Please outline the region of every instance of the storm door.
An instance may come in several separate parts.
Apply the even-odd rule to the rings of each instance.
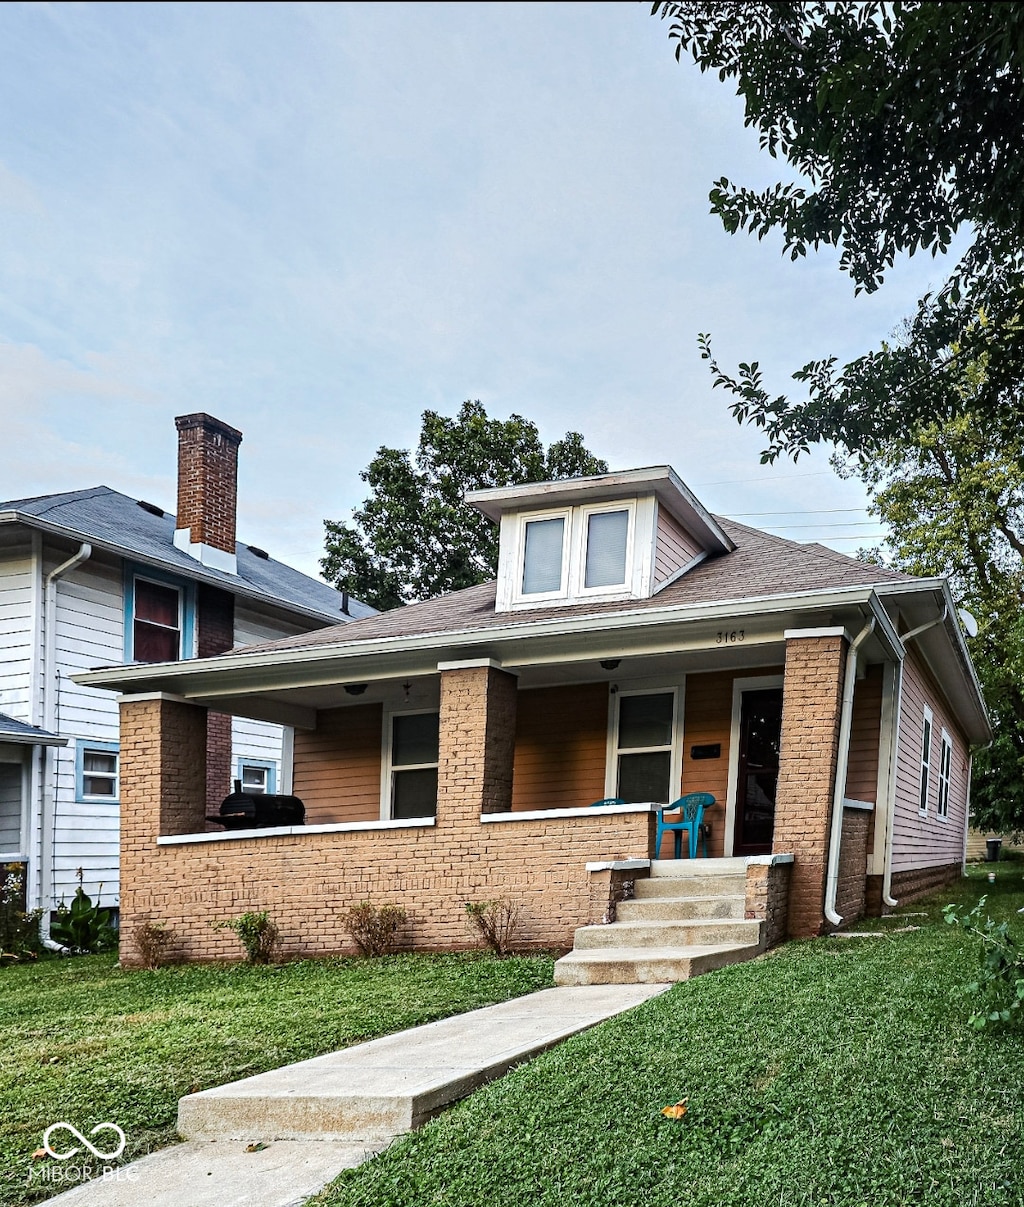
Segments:
[[[733,851],[737,855],[771,854],[779,767],[782,707],[782,688],[742,692],[741,700],[735,831]]]

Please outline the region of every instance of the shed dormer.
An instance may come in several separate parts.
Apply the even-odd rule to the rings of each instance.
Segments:
[[[466,500],[500,525],[496,611],[511,611],[547,606],[649,598],[709,556],[730,552],[734,547],[726,534],[669,466],[661,466],[574,479],[466,492]]]

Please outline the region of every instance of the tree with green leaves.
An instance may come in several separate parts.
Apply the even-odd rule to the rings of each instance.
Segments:
[[[858,475],[865,483],[871,497],[870,510],[890,528],[890,557],[875,549],[869,554],[913,575],[947,575],[955,601],[977,618],[978,634],[967,640],[987,701],[994,732],[992,745],[976,753],[972,783],[972,804],[977,826],[988,830],[1024,829],[1024,461],[1024,431],[1006,437],[968,411],[953,419],[920,426],[913,435],[889,442],[882,451],[862,451],[845,461],[840,471]],[[960,376],[966,402],[983,387],[983,369],[972,363]]]
[[[769,439],[761,460],[803,453],[815,442],[831,441],[851,449],[879,447],[911,429],[963,413],[964,401],[944,380],[961,365],[985,359],[985,380],[970,404],[979,421],[1005,429],[1017,421],[1024,378],[1024,109],[1024,3],[763,2],[655,3],[651,12],[667,20],[677,59],[691,56],[699,68],[734,82],[763,149],[789,163],[797,177],[759,192],[720,178],[710,193],[712,206],[729,232],[782,233],[785,251],[794,259],[824,245],[837,247],[857,290],[876,290],[899,253],[945,252],[959,228],[972,232],[971,244],[942,290],[921,300],[910,324],[911,340],[870,353],[842,367],[829,355],[808,363],[793,375],[804,396],[769,395],[756,361],[742,364],[736,374],[721,371],[705,334],[700,342],[717,384],[733,392],[735,417],[762,428]]]
[[[505,421],[489,418],[480,401],[465,401],[455,419],[425,410],[415,459],[406,451],[382,446],[361,476],[372,493],[353,514],[353,524],[325,520],[325,555],[320,562],[326,580],[381,610],[429,598],[484,582],[496,576],[499,532],[493,523],[463,501],[465,491],[605,473],[609,467],[585,448],[581,434],[572,431],[545,449],[535,424],[515,413]]]

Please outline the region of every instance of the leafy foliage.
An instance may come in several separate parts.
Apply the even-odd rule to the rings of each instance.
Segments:
[[[270,919],[266,911],[249,911],[236,918],[217,925],[234,931],[245,949],[247,961],[252,964],[265,964],[269,963],[279,936],[278,928]]]
[[[70,906],[60,903],[49,931],[53,939],[74,954],[86,954],[104,951],[116,946],[117,935],[110,922],[110,911],[100,908],[98,900],[95,905],[80,883]]]
[[[981,1005],[970,1015],[969,1024],[979,1031],[995,1023],[1007,1023],[1021,1018],[1021,1008],[1024,1003],[1024,952],[1011,934],[1007,921],[995,922],[986,911],[987,898],[983,896],[970,911],[951,903],[943,911],[946,923],[961,927],[965,932],[981,940],[980,961],[981,970],[978,980],[968,985],[968,992],[980,999]]]
[[[468,922],[471,928],[477,932],[491,951],[500,956],[507,956],[511,951],[513,939],[519,923],[519,904],[506,897],[500,899],[478,902],[465,902],[465,908]]]
[[[984,422],[972,411],[946,422],[926,424],[878,448],[833,461],[841,473],[854,473],[864,481],[871,498],[870,511],[888,525],[893,553],[886,559],[878,549],[869,555],[914,575],[948,575],[954,599],[978,620],[979,632],[967,641],[986,697],[994,732],[992,745],[976,753],[972,778],[972,803],[976,824],[985,829],[1003,830],[1024,827],[1024,433],[1011,424],[1004,428]],[[984,382],[985,367],[973,361],[951,377],[968,406]]]
[[[0,864],[0,966],[26,958],[37,958],[41,945],[39,929],[42,910],[26,911],[25,886],[25,863]]]
[[[143,968],[152,971],[159,968],[169,961],[169,949],[173,939],[173,932],[163,923],[146,922],[137,929],[134,939]]]
[[[985,358],[988,371],[971,407],[985,422],[1004,422],[1018,411],[1024,377],[1024,332],[1020,320],[1024,291],[1024,164],[1018,150],[1024,140],[1024,4],[1016,3],[750,3],[737,21],[734,6],[717,3],[658,3],[651,11],[668,20],[678,59],[689,53],[700,68],[734,81],[764,150],[787,160],[801,178],[757,192],[720,179],[709,196],[727,231],[782,232],[785,251],[794,259],[821,245],[837,246],[857,289],[876,290],[899,253],[945,252],[958,228],[970,228],[974,239],[942,291],[921,300],[911,323],[911,340],[901,348],[884,347],[839,368],[833,356],[810,362],[792,376],[807,392],[801,400],[767,394],[756,362],[741,365],[738,376],[723,373],[712,356],[708,335],[700,339],[717,384],[733,391],[735,417],[763,428],[769,439],[762,460],[803,453],[813,443],[827,439],[849,447],[896,438],[909,426],[950,418],[966,409],[961,395],[944,381],[952,367]]]
[[[361,953],[368,957],[376,957],[390,954],[394,951],[399,929],[406,922],[407,912],[400,906],[387,903],[376,907],[366,900],[348,910],[342,917],[342,922]]]
[[[381,610],[433,597],[490,580],[497,571],[498,529],[484,516],[462,500],[466,490],[606,473],[608,466],[585,448],[581,434],[570,432],[544,450],[536,424],[514,413],[505,421],[489,418],[480,401],[465,401],[454,419],[425,410],[415,459],[406,451],[382,446],[361,476],[372,493],[353,514],[353,524],[325,520],[325,555],[320,563],[326,580]]]

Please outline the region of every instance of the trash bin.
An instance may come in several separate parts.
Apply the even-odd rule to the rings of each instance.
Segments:
[[[1002,842],[1002,838],[991,838],[986,840],[986,862],[998,862]]]

